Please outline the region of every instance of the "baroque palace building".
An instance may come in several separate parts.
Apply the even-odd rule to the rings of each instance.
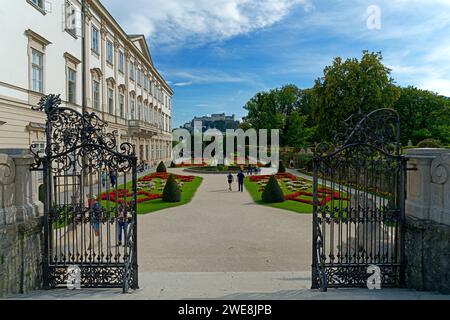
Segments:
[[[127,35],[99,0],[85,0],[86,6],[85,18],[82,23],[81,4],[79,0],[17,0],[4,2],[0,8],[0,58],[0,149],[27,149],[33,143],[43,150],[45,146],[45,117],[43,113],[30,110],[32,106],[36,105],[44,94],[60,94],[64,105],[81,111],[82,99],[82,67],[86,73],[86,100],[88,112],[94,112],[102,119],[109,123],[109,130],[117,131],[119,143],[130,142],[134,144],[139,161],[144,161],[148,164],[153,165],[160,161],[169,161],[171,157],[172,107],[173,91],[154,66],[144,35]],[[86,33],[86,62],[82,63],[82,53],[81,26],[84,22]]]

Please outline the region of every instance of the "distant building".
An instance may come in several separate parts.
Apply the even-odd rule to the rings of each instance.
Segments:
[[[213,114],[210,116],[194,117],[192,121],[185,123],[182,128],[192,131],[194,128],[194,123],[202,121],[202,128],[204,132],[210,129],[216,129],[220,131],[224,132],[228,129],[232,129],[237,130],[241,122],[235,119],[235,115],[228,116],[224,113],[220,114]]]

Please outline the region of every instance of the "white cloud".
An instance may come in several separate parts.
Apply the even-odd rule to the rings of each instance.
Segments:
[[[183,87],[190,86],[194,83],[191,81],[187,81],[189,82],[180,82],[173,84],[173,86],[178,87]]]
[[[194,68],[181,70],[179,69],[173,70],[169,68],[164,74],[172,79],[177,79],[177,82],[175,82],[174,86],[186,86],[196,84],[206,84],[229,83],[254,83],[256,80],[255,75],[238,73],[232,74],[216,69],[199,68],[197,69]]]
[[[119,21],[128,33],[139,33],[143,34],[159,44],[174,45],[179,46],[188,43],[199,44],[214,41],[227,39],[271,26],[280,21],[296,6],[303,5],[306,11],[314,9],[309,0],[150,0],[139,0],[129,1],[125,7],[122,0],[105,0],[104,4],[117,16]]]
[[[423,89],[424,89],[435,92],[450,97],[450,80],[441,78],[429,78],[424,80],[418,85]]]

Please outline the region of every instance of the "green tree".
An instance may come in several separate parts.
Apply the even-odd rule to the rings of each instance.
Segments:
[[[317,125],[317,135],[322,139],[326,140],[332,138],[335,133],[343,132],[343,122],[352,114],[359,111],[366,113],[379,108],[387,108],[392,107],[395,102],[399,97],[399,89],[394,85],[394,81],[390,76],[391,70],[382,64],[382,57],[381,53],[371,53],[364,51],[361,60],[354,58],[343,61],[340,57],[335,58],[331,66],[325,67],[323,77],[316,80],[312,92],[313,117]]]
[[[400,98],[395,102],[394,107],[400,115],[401,123],[401,141],[404,146],[411,140],[415,146],[421,141],[427,139],[436,139],[446,144],[450,143],[450,99],[438,95],[432,92],[410,86],[405,88],[400,88]]]
[[[301,114],[299,110],[294,110],[290,115],[286,117],[286,125],[283,132],[282,141],[285,146],[295,147],[298,148],[307,147],[311,138],[313,134],[314,128],[307,128],[307,121],[308,117]]]
[[[284,122],[284,116],[281,110],[280,111],[276,102],[276,94],[274,90],[270,92],[261,92],[256,94],[243,108],[248,111],[248,113],[244,120],[247,123],[251,125],[251,127],[257,130],[262,129],[282,129]]]
[[[272,90],[268,92],[261,92],[255,95],[244,107],[248,112],[247,116],[244,119],[245,127],[249,126],[257,130],[262,129],[279,129],[281,134],[281,144],[292,146],[305,146],[309,144],[314,128],[309,129],[305,126],[313,126],[310,103],[311,98],[310,90],[303,90],[294,85],[290,84],[278,89]],[[302,102],[309,103],[303,107]]]
[[[246,121],[242,121],[239,125],[239,129],[241,129],[245,131],[246,131],[252,128],[251,124],[250,123]]]

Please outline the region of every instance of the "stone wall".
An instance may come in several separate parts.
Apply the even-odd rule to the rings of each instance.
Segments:
[[[437,291],[450,294],[450,149],[410,149],[407,155],[409,159],[408,164],[407,193],[406,208],[405,252],[406,258],[406,282],[407,286],[418,290]]]
[[[41,248],[43,239],[42,224],[41,220],[42,206],[38,200],[37,187],[37,173],[30,171],[30,165],[33,161],[32,156],[19,154],[9,155],[0,152],[0,297],[21,293],[26,293],[41,286],[42,272],[42,253]]]

